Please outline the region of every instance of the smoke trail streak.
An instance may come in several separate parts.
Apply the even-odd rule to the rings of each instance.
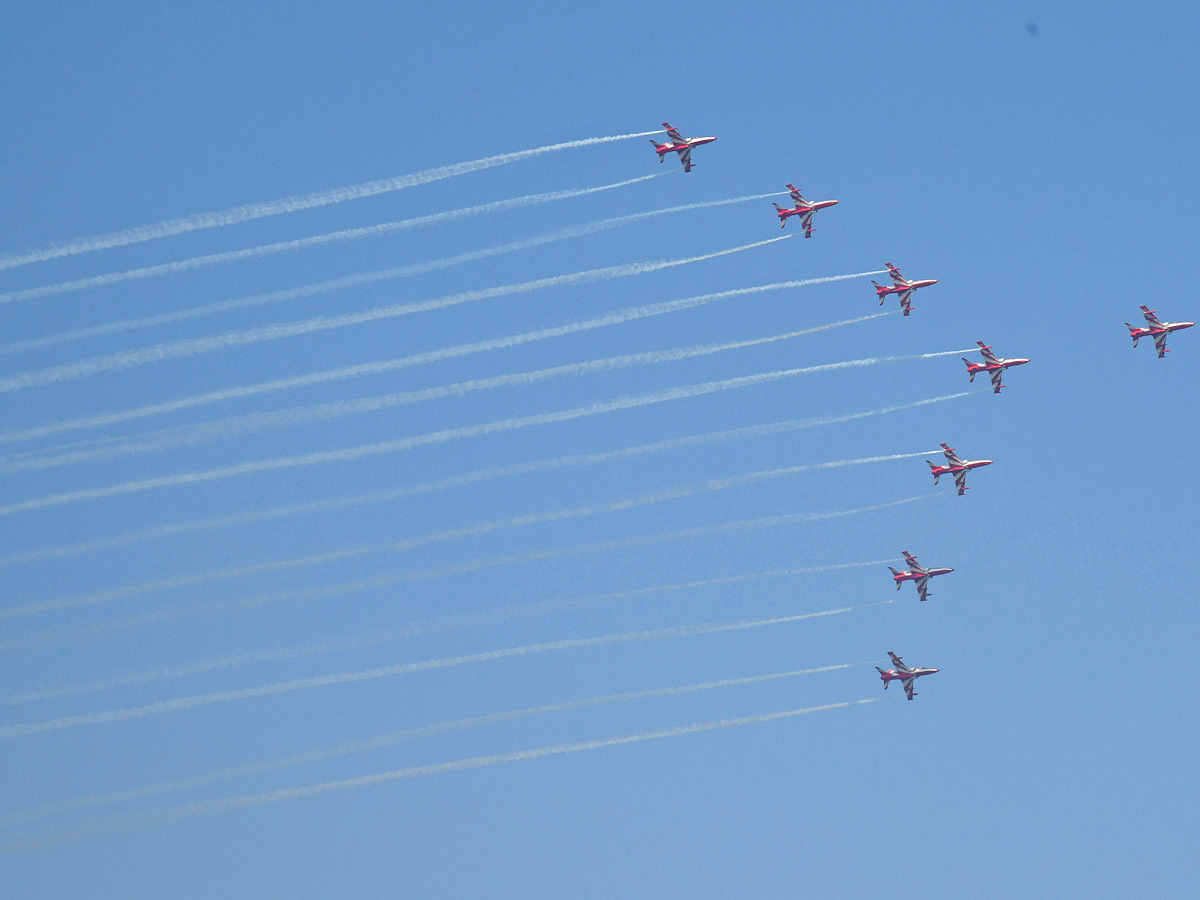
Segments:
[[[379,630],[315,644],[218,657],[187,664],[123,674],[92,682],[34,689],[0,698],[0,706],[13,706],[77,696],[176,679],[258,663],[310,658],[321,655],[378,646],[416,636],[440,633],[556,613],[587,606],[601,605],[648,596],[750,581],[838,571],[883,565],[893,561],[888,559],[803,567],[747,573],[674,584],[656,585],[580,597],[566,598],[519,606],[510,606],[469,614],[450,616],[412,624],[396,629]]]
[[[127,828],[162,824],[195,816],[303,798],[345,789],[359,788],[408,779],[579,752],[700,733],[733,727],[765,723],[812,713],[879,702],[888,698],[874,697],[743,717],[712,721],[618,737],[552,745],[531,749],[398,769],[362,776],[241,796],[215,799],[158,811],[109,818],[89,826],[36,839],[0,845],[0,854],[9,854],[56,845],[70,841],[114,833]]]
[[[183,260],[0,294],[0,303],[17,301],[81,290],[121,282],[178,273],[202,267],[308,248],[334,242],[342,242],[397,232],[402,230],[583,196],[634,184],[660,177],[661,172],[600,186],[540,193],[372,226],[341,230],[300,239],[279,242],[243,249],[204,255]],[[89,329],[0,347],[0,354],[30,349],[71,340]]]
[[[666,501],[688,497],[704,492],[723,490],[761,481],[777,478],[812,470],[821,470],[927,456],[936,451],[926,451],[807,464],[758,471],[736,476],[676,486],[652,493],[599,505],[578,507],[525,515],[432,533],[390,544],[388,548],[402,551],[425,545],[489,533],[498,530],[583,518],[605,513],[622,511]]]
[[[126,791],[80,797],[1,817],[0,827],[6,827],[96,805],[118,803],[206,786],[213,783],[385,748],[404,742],[482,726],[553,713],[646,699],[654,699],[768,682],[871,665],[877,660],[827,666],[599,696],[465,718],[379,734],[280,758],[237,766],[188,778],[158,783]]]
[[[254,461],[217,469],[199,471],[71,492],[0,506],[0,516],[71,503],[188,484],[200,483],[262,472],[358,459],[462,439],[538,425],[550,424],[659,403],[692,398],[722,391],[763,384],[800,375],[887,363],[958,354],[965,351],[954,350],[923,354],[868,358],[782,370],[680,387],[649,394],[630,396],[611,401],[601,401],[563,411],[518,417],[337,450],[313,452],[299,456]]]
[[[507,386],[525,386],[560,377],[572,377],[642,365],[655,365],[774,343],[896,314],[894,310],[759,338],[665,350],[643,352],[471,380],[411,391],[394,392],[386,395],[266,412],[252,413],[209,422],[152,432],[121,443],[108,438],[50,450],[45,454],[9,458],[0,464],[0,474],[37,470],[133,454],[148,453],[261,431],[269,428],[311,423],[344,416],[365,414],[403,405]]]
[[[365,554],[377,549],[405,551],[421,546],[491,533],[495,531],[590,517],[606,513],[619,512],[678,499],[814,470],[822,470],[934,455],[936,449],[916,452],[814,463],[757,471],[741,475],[674,486],[650,493],[607,503],[535,513],[427,534],[389,544],[384,548],[360,547],[300,558],[154,581],[82,596],[34,603],[0,610],[0,620],[132,598],[157,591],[318,564]]]
[[[9,392],[33,386],[47,385],[140,365],[187,357],[334,329],[352,326],[499,297],[573,284],[634,276],[730,255],[770,244],[790,237],[786,235],[692,257],[620,265],[576,272],[520,283],[463,292],[426,301],[409,302],[331,317],[321,316],[309,319],[263,326],[201,338],[189,339],[95,357],[72,363],[17,374],[0,379],[0,392]]]
[[[247,222],[256,219],[378,195],[513,162],[547,153],[663,133],[661,130],[593,138],[560,143],[423,170],[417,173],[270,201],[245,205],[223,211],[198,214],[87,238],[80,238],[22,253],[8,253],[0,256],[0,270],[72,255],[159,239],[191,231]]]
[[[721,623],[707,623],[544,642],[477,653],[297,679],[250,687],[186,696],[135,707],[69,716],[38,722],[16,724],[0,727],[0,740],[4,740],[88,725],[109,724],[215,704],[260,698],[316,688],[360,683],[437,669],[482,663],[558,651],[581,649],[615,644],[724,633],[791,623],[888,605],[896,601],[888,600],[817,612],[763,619]]]
[[[317,588],[261,594],[226,602],[171,609],[68,629],[58,629],[33,637],[52,640],[73,636],[92,636],[118,628],[134,627],[188,616],[217,614],[278,603],[325,599],[350,593],[401,584],[430,580],[505,566],[566,558],[575,556],[636,548],[666,541],[707,536],[763,527],[771,527],[826,520],[882,510],[910,503],[949,496],[943,491],[852,509],[818,513],[793,513],[700,526],[682,530],[590,544],[475,559],[444,568],[404,572]],[[30,636],[26,635],[0,643],[0,651],[10,650],[29,642]]]
[[[324,563],[364,555],[372,551],[372,547],[358,547],[329,552],[308,557],[263,563],[230,569],[160,580],[72,598],[39,602],[0,610],[0,620],[14,618],[124,599],[156,591],[201,584],[238,577],[279,571]]]
[[[171,524],[79,543],[31,550],[0,557],[0,567],[52,558],[59,558],[205,530],[272,520],[291,516],[385,502],[501,478],[560,468],[596,464],[685,447],[785,433],[901,411],[967,396],[978,391],[965,391],[862,412],[779,422],[664,440],[657,442],[589,454],[573,455],[478,470],[431,482],[366,494],[303,503],[252,512]]]
[[[789,281],[712,293],[689,298],[627,309],[593,319],[485,341],[460,345],[386,361],[366,363],[265,382],[240,388],[231,388],[130,410],[50,424],[18,432],[0,433],[0,444],[27,440],[87,428],[105,426],[222,401],[361,376],[381,374],[413,366],[552,338],[683,310],[724,299],[774,290],[814,285],[871,276],[882,272],[864,272],[844,275]]]

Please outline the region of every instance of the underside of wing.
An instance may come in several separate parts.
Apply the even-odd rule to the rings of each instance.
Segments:
[[[915,571],[919,570],[919,568],[916,557],[907,551],[902,551],[907,565],[909,566],[911,570]]]
[[[995,393],[999,393],[1001,389],[1003,373],[1002,369],[995,369],[990,372],[991,379]]]
[[[914,679],[910,677],[901,680],[908,700],[913,699],[914,693]]]
[[[908,673],[910,670],[903,662],[901,658],[891,651],[887,652],[897,672],[904,674]]]
[[[908,289],[900,292],[899,295],[900,308],[905,311],[906,315],[911,308],[911,301],[912,289]]]
[[[920,601],[925,601],[927,598],[929,577],[921,577],[915,580]]]
[[[693,167],[691,159],[691,147],[687,147],[678,151],[680,160],[683,165],[685,172],[690,172]]]
[[[962,465],[962,460],[957,455],[955,450],[943,444],[943,451],[946,459],[950,465]]]
[[[799,189],[792,189],[790,192],[791,199],[799,206],[803,204],[807,206],[807,202],[803,197]]]
[[[1142,308],[1145,320],[1150,325],[1154,327],[1162,327],[1162,322],[1157,317],[1156,312],[1144,306]]]
[[[1154,340],[1158,355],[1161,359],[1165,355],[1166,349],[1166,333],[1154,335]]]
[[[665,124],[667,136],[669,140],[675,143],[682,143],[686,140],[682,136],[677,128],[671,127]]]
[[[899,269],[889,264],[888,268],[890,276],[892,279],[895,286],[901,287],[907,284],[907,282],[903,277]]]
[[[806,233],[806,237],[810,236],[814,229],[812,224],[814,212],[810,210],[802,216],[802,224]]]
[[[990,348],[986,347],[982,342],[977,342],[980,347],[980,351],[985,361],[991,364],[998,364],[999,360],[995,355]]]
[[[954,479],[959,495],[963,494],[966,489],[965,480],[966,474],[965,470],[961,470],[954,473]]]

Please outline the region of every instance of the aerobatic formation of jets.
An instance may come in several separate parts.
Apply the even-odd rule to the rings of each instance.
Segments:
[[[813,216],[818,210],[837,205],[838,200],[808,201],[793,184],[787,183],[793,207],[773,203],[782,229],[790,217],[797,216],[807,239],[813,234]],[[984,362],[976,363],[964,358],[972,384],[977,374],[986,373],[990,378],[994,393],[999,394],[1004,386],[1002,379],[1006,369],[1031,362],[1029,358],[1004,358],[996,356],[989,345],[977,341]],[[891,294],[897,294],[903,316],[909,316],[913,308],[911,300],[913,291],[939,283],[937,279],[911,280],[904,278],[898,267],[889,261],[886,266],[892,280],[891,287],[873,281],[881,306]],[[1166,338],[1172,332],[1192,327],[1194,322],[1162,322],[1154,311],[1143,305],[1141,309],[1147,324],[1140,328],[1125,322],[1135,347],[1141,337],[1153,338],[1160,359],[1167,353]],[[942,475],[952,475],[960,497],[967,491],[966,476],[970,470],[990,465],[992,460],[962,460],[947,443],[941,443],[946,461],[942,466],[926,459],[936,486]],[[914,581],[921,602],[928,598],[928,583],[930,578],[953,572],[953,568],[923,568],[909,551],[902,551],[908,568],[903,572],[889,566],[898,591],[905,581]],[[714,141],[715,137],[685,139],[677,129],[664,122],[669,142],[661,144],[652,140],[661,162],[669,152],[677,152],[686,172],[692,170],[691,151],[693,147]],[[912,686],[916,678],[938,672],[938,668],[909,668],[894,652],[888,651],[894,668],[886,670],[876,667],[886,688],[893,679],[901,681],[908,700],[917,695]]]

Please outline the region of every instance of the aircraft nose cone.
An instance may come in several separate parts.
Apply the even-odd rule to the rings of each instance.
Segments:
[[[994,462],[991,460],[983,460],[979,462],[979,465],[984,466],[992,464]]]
[[[1196,324],[1193,322],[1186,322],[1184,323],[1180,323],[1180,328],[1187,328],[1192,327]]]

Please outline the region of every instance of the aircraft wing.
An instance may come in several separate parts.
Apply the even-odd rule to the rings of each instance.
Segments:
[[[898,673],[905,674],[912,672],[903,662],[901,658],[897,656],[894,652],[888,650],[888,654],[892,661]]]
[[[693,167],[691,159],[691,148],[690,146],[678,151],[680,160],[683,165],[685,173],[690,172]]]
[[[669,140],[675,143],[684,143],[686,140],[680,133],[677,128],[670,126],[669,123],[664,122],[663,125],[665,129]]]
[[[924,602],[927,598],[929,577],[927,576],[917,577],[915,581],[919,596],[920,601]]]
[[[810,237],[814,229],[813,228],[812,223],[814,212],[810,210],[810,211],[803,215],[801,222],[805,230],[805,236],[806,238]]]
[[[1154,335],[1154,340],[1159,358],[1165,357],[1166,347],[1167,332],[1164,332],[1159,334]]]
[[[954,465],[962,465],[963,461],[957,456],[955,449],[950,447],[947,444],[943,443],[941,445],[943,449],[945,457],[949,464]]]
[[[905,286],[908,282],[901,274],[899,269],[890,263],[887,263],[887,267],[894,284],[897,286]]]
[[[960,496],[966,491],[965,479],[966,475],[966,470],[959,470],[954,473],[954,480]]]
[[[902,551],[906,563],[913,572],[918,573],[923,571],[918,564],[916,557],[907,551]]]
[[[981,354],[986,362],[993,364],[998,364],[1000,361],[991,350],[990,348],[984,345],[982,341],[977,341],[978,346],[979,345]]]
[[[1148,324],[1154,327],[1162,327],[1163,323],[1158,318],[1155,311],[1143,305],[1141,308],[1146,321]]]
[[[990,376],[995,393],[999,394],[1002,386],[1003,369],[995,369],[990,372]]]
[[[906,697],[909,701],[913,699],[915,693],[914,688],[914,678],[910,677],[902,679],[902,684],[906,694]]]
[[[911,297],[913,290],[911,289],[899,291],[900,308],[904,311],[904,315],[908,315],[911,308]]]

